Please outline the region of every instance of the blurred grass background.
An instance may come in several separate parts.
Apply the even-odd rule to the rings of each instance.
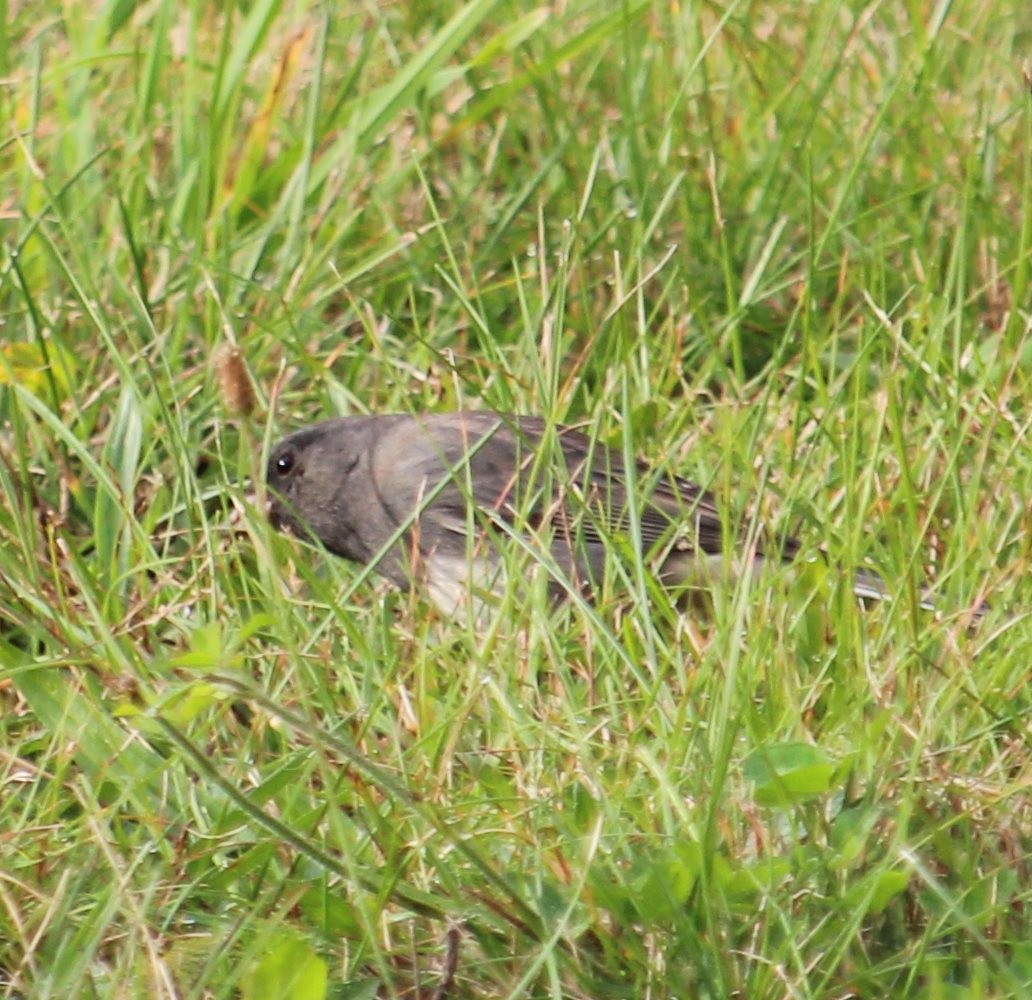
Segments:
[[[3,108],[0,321],[0,988],[7,997],[1008,997],[1032,993],[1029,569],[1032,167],[1026,2],[612,3],[327,4],[9,1],[0,35]],[[754,592],[717,593],[707,614],[692,619],[638,590],[616,608],[506,607],[479,632],[268,529],[253,491],[267,444],[281,433],[333,413],[463,407],[508,409],[589,424],[599,437],[705,482],[732,511],[756,511],[838,567],[872,564],[890,580],[896,599],[865,614],[820,564]],[[246,405],[227,355],[247,362],[255,400]],[[927,581],[944,611],[934,618],[917,607]],[[968,611],[986,597],[992,612],[971,632]]]

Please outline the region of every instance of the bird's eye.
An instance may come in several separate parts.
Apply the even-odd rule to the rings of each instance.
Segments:
[[[288,475],[294,467],[295,461],[293,455],[288,452],[280,456],[276,461],[275,465],[277,473],[282,476]]]

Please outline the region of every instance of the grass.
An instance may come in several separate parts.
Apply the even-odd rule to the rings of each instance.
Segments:
[[[580,0],[546,9],[485,0],[459,5],[175,4],[12,4],[0,34],[6,120],[0,301],[0,992],[7,997],[1017,997],[1032,991],[1032,769],[1029,733],[1030,259],[1032,252],[1032,108],[1021,62],[1030,42],[1024,3],[608,4]],[[444,620],[426,602],[269,530],[253,487],[272,439],[327,414],[465,407],[542,413],[705,483],[730,511],[754,512],[828,559],[716,592],[703,613],[681,615],[624,552],[613,559],[626,581],[597,606],[506,599],[482,627]],[[895,598],[865,613],[841,583],[861,563],[891,580]],[[230,346],[252,373],[254,401],[225,373]],[[992,610],[976,630],[968,612],[987,597]],[[925,582],[943,611],[919,610]]]

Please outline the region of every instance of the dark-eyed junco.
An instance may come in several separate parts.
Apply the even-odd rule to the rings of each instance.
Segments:
[[[273,523],[305,537],[315,537],[331,552],[374,568],[402,588],[421,583],[441,609],[450,614],[472,594],[499,590],[505,583],[501,547],[513,541],[541,554],[555,593],[577,588],[590,594],[602,579],[608,549],[636,545],[662,582],[675,587],[705,586],[721,576],[724,554],[730,547],[744,566],[751,561],[792,561],[801,545],[791,537],[777,540],[738,527],[724,540],[725,525],[711,495],[689,480],[638,461],[629,470],[619,453],[572,428],[546,425],[540,418],[476,412],[357,416],[324,421],[290,435],[272,449],[267,472]],[[864,599],[886,597],[886,585],[875,574],[862,571],[854,579],[854,591]]]
[[[607,550],[616,534],[634,538],[627,470],[618,454],[575,430],[556,426],[550,455],[545,459],[547,425],[540,419],[479,412],[415,415],[358,416],[324,422],[291,435],[273,449],[268,468],[274,523],[317,537],[330,551],[365,564],[375,560],[377,570],[402,587],[421,580],[438,606],[451,611],[469,588],[493,590],[501,586],[499,540],[514,532],[549,552],[558,575],[553,588],[588,587],[601,580]],[[657,475],[641,464],[636,466],[638,540],[663,579],[673,584],[687,581],[700,553],[715,557],[723,553],[721,521],[710,497],[694,484],[668,474]]]

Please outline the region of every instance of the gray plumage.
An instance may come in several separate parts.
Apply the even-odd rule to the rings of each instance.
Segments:
[[[403,589],[419,582],[446,614],[455,611],[471,591],[499,591],[505,583],[500,547],[513,535],[537,551],[546,550],[553,577],[550,588],[559,595],[575,587],[590,595],[603,577],[608,549],[635,543],[663,583],[674,586],[707,585],[722,574],[725,524],[711,495],[686,478],[636,462],[630,475],[619,453],[572,428],[548,425],[539,418],[478,412],[356,416],[321,422],[288,436],[271,450],[267,473],[273,523],[303,537],[316,537],[330,552],[373,567]],[[741,561],[790,561],[796,557],[800,544],[789,536],[776,543],[742,525],[729,539]],[[861,599],[883,598],[888,592],[876,574],[860,571],[853,587]]]
[[[552,562],[565,579],[553,585],[558,592],[570,585],[589,589],[602,579],[607,553],[617,535],[638,543],[663,581],[677,586],[700,576],[700,564],[724,555],[723,524],[712,496],[687,479],[636,462],[633,472],[638,529],[631,525],[630,477],[620,454],[576,430],[557,426],[549,462],[541,461],[549,429],[541,419],[478,412],[357,416],[323,422],[290,435],[274,447],[267,466],[273,522],[300,535],[315,536],[329,551],[374,568],[403,588],[424,581],[438,604],[450,611],[468,585],[498,589],[493,576],[500,565],[497,542],[510,532],[547,545]],[[793,559],[799,543],[787,538],[776,550],[762,537],[754,546],[755,558]]]

